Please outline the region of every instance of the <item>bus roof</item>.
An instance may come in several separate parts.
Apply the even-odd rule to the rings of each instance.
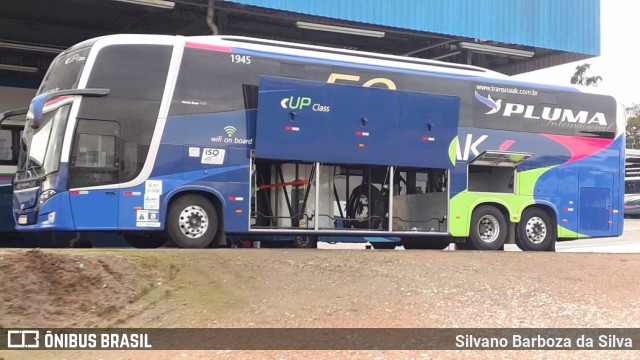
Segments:
[[[366,67],[381,67],[403,71],[429,72],[437,76],[450,77],[468,78],[506,86],[523,86],[554,91],[582,92],[598,95],[612,96],[597,88],[547,83],[539,83],[520,80],[492,70],[470,65],[449,63],[440,61],[402,56],[327,47],[298,43],[285,42],[265,39],[223,35],[189,36],[138,34],[114,34],[90,39],[75,46],[71,49],[104,41],[111,43],[143,43],[150,39],[157,43],[177,44],[187,42],[222,48],[233,48],[241,50],[269,53],[275,56],[315,59],[339,63],[350,63]]]
[[[413,71],[423,73],[431,73],[437,76],[474,79],[492,84],[511,86],[522,86],[554,91],[579,92],[592,93],[598,95],[610,95],[596,88],[523,81],[498,72],[471,65],[458,64],[426,59],[334,48],[312,45],[238,36],[218,36],[212,35],[187,37],[170,35],[131,34],[114,34],[91,39],[77,45],[90,45],[94,42],[106,41],[110,43],[145,43],[149,40],[160,43],[175,44],[185,42],[204,45],[213,47],[243,50],[250,52],[262,52],[277,57],[307,58],[339,63],[350,63],[360,67],[379,67],[408,72]]]
[[[450,63],[440,61],[385,54],[366,52],[304,44],[284,42],[271,40],[233,36],[197,36],[187,37],[187,41],[216,45],[221,45],[249,50],[269,52],[302,57],[306,57],[339,61],[352,62],[369,65],[393,67],[401,69],[410,69],[455,75],[509,79],[507,75],[476,66]]]
[[[596,88],[547,83],[538,83],[520,80],[498,72],[476,66],[451,63],[441,61],[401,56],[327,47],[312,45],[238,36],[200,36],[186,37],[186,41],[215,46],[221,46],[246,50],[270,53],[278,55],[318,59],[330,61],[354,63],[362,66],[385,67],[408,71],[429,72],[443,76],[477,78],[481,81],[485,81],[508,86],[524,86],[545,89],[553,91],[584,92],[599,95],[609,95]]]

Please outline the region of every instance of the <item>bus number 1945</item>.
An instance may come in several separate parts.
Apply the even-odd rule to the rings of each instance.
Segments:
[[[251,56],[247,55],[230,54],[232,63],[251,64]]]

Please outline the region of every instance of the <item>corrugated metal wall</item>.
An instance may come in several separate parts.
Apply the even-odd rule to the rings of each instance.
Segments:
[[[230,0],[230,2],[301,13],[311,15],[421,31],[461,36],[593,55],[600,55],[600,0]]]

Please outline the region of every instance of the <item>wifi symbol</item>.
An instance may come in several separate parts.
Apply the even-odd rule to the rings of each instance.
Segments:
[[[234,126],[226,126],[225,128],[224,126],[224,131],[227,133],[228,137],[232,137],[237,130]]]

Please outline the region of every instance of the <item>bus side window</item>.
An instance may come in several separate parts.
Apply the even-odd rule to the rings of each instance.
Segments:
[[[119,180],[120,166],[119,152],[117,149],[118,143],[117,139],[120,134],[120,127],[118,123],[113,121],[93,120],[80,119],[78,123],[78,129],[74,141],[73,155],[71,159],[70,180],[70,187],[74,187],[91,186],[114,183]]]
[[[170,115],[184,115],[213,113],[242,110],[244,108],[242,84],[250,84],[252,68],[259,59],[252,58],[251,65],[242,63],[232,63],[228,62],[229,54],[214,51],[186,48],[184,52],[182,63],[179,72],[170,110]]]
[[[13,138],[12,131],[8,129],[0,129],[0,164],[7,165],[11,165],[15,164],[14,159],[13,153],[12,149],[14,145],[13,146],[12,140]]]
[[[134,179],[141,171],[150,146],[151,140],[157,121],[171,58],[172,47],[164,45],[112,45],[104,48],[99,52],[87,85],[90,88],[107,88],[111,90],[107,97],[84,97],[78,116],[79,120],[77,134],[84,134],[75,137],[71,156],[76,159],[77,171],[72,171],[73,175],[68,181],[75,186],[93,186],[110,183],[116,180],[124,182]],[[116,168],[120,168],[120,174],[115,173]],[[115,144],[112,135],[117,137]]]

